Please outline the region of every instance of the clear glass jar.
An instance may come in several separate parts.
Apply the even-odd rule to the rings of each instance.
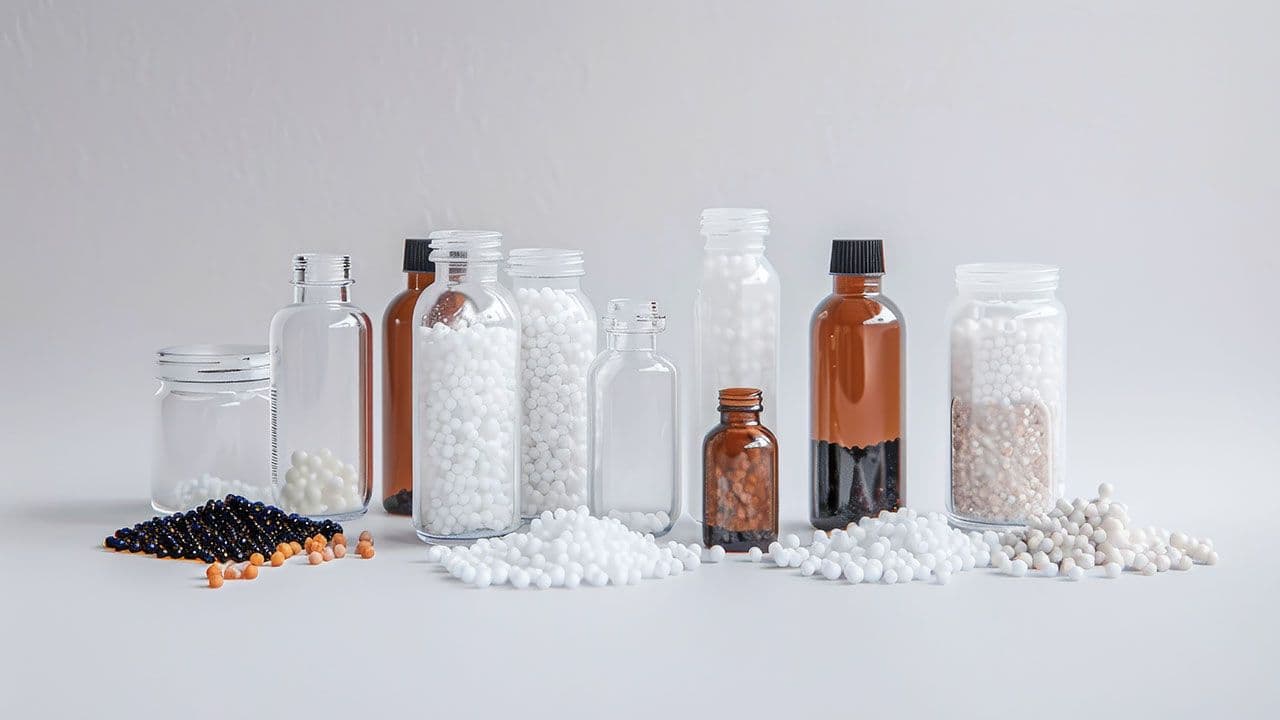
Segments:
[[[1064,425],[1066,313],[1055,295],[1060,270],[1047,265],[993,263],[962,265],[956,268],[957,296],[949,310],[951,366],[951,480],[947,508],[953,524],[974,529],[1025,524],[1030,515],[1049,511],[1063,494],[1065,447]]]
[[[270,360],[266,346],[246,345],[194,345],[165,348],[157,352],[157,407],[151,483],[151,504],[159,512],[179,512],[197,507],[212,499],[222,499],[230,493],[256,501],[273,502],[268,439]]]
[[[592,512],[598,516],[618,519],[633,530],[660,535],[667,533],[679,518],[681,498],[677,370],[673,362],[657,350],[657,335],[665,330],[667,320],[654,301],[615,299],[609,302],[603,321],[607,346],[591,366],[589,378],[592,432]]]
[[[701,213],[701,233],[705,239],[701,278],[695,308],[695,406],[692,416],[696,424],[691,430],[692,447],[700,447],[704,434],[720,420],[715,399],[721,389],[735,387],[753,387],[762,391],[764,411],[761,422],[767,427],[776,427],[780,317],[780,278],[765,255],[765,236],[769,234],[769,212],[759,209],[714,208]],[[689,511],[696,521],[702,521],[701,492],[689,492]]]
[[[778,445],[774,434],[760,423],[761,392],[754,388],[725,388],[719,394],[720,422],[707,434],[703,444],[703,542],[706,547],[720,545],[728,552],[745,552],[754,546],[764,550],[778,537]]]
[[[512,281],[521,327],[521,380],[523,396],[521,475],[522,515],[530,518],[545,511],[583,506],[589,503],[589,452],[590,428],[587,395],[588,372],[598,350],[595,309],[580,287],[584,271],[581,250],[534,248],[510,251],[506,270]]]
[[[276,312],[270,324],[270,348],[272,364],[271,409],[272,472],[280,506],[287,511],[314,517],[345,519],[365,513],[371,494],[372,460],[372,344],[369,317],[350,301],[351,267],[349,255],[300,254],[293,257],[293,302]]]
[[[519,372],[520,325],[511,292],[497,281],[502,238],[497,232],[452,230],[430,233],[433,260],[437,279],[420,295],[415,309],[414,390],[414,466],[413,521],[418,537],[429,542],[497,536],[514,531],[520,524],[519,458],[521,411]]]

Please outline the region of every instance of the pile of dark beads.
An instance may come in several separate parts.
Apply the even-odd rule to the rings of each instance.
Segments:
[[[735,531],[712,525],[705,525],[704,530],[704,545],[709,548],[719,544],[730,552],[743,552],[748,550],[752,547],[758,547],[762,550],[767,550],[768,546],[777,539],[777,533],[771,530],[761,530]]]
[[[384,509],[389,513],[401,515],[412,515],[412,492],[406,489],[399,491],[383,500]]]
[[[235,495],[229,495],[223,500],[210,500],[199,508],[166,516],[157,516],[148,521],[120,529],[104,540],[104,546],[115,551],[152,554],[159,558],[177,558],[203,561],[207,563],[232,561],[245,562],[256,552],[268,558],[280,543],[303,542],[317,534],[329,537],[342,531],[342,526],[330,520],[317,521]]]

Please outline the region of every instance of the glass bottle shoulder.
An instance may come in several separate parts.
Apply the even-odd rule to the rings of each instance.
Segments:
[[[332,329],[355,327],[363,331],[370,330],[371,321],[368,315],[359,307],[351,303],[335,302],[303,302],[286,305],[276,312],[272,319],[271,330],[276,332],[292,325],[307,324],[323,324]]]
[[[678,374],[675,364],[660,352],[649,350],[635,350],[621,351],[614,349],[606,349],[600,353],[592,363],[589,372],[592,377],[597,377],[604,381],[620,375],[629,374],[638,374],[667,375],[673,378]]]
[[[480,281],[472,280],[452,281],[439,277],[435,282],[422,291],[415,303],[412,315],[416,323],[429,326],[438,323],[452,325],[462,320],[472,324],[513,327],[518,323],[514,295],[504,286],[496,281]]]
[[[882,294],[852,295],[833,293],[825,298],[815,309],[811,321],[811,327],[815,329],[822,326],[891,325],[903,326],[903,317],[901,311],[893,301]]]

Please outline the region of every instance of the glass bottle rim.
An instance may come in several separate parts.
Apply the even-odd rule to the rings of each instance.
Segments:
[[[579,277],[585,275],[583,251],[575,249],[551,248],[516,248],[508,252],[506,270],[511,277],[531,278],[540,277],[554,278],[569,277]]]
[[[702,211],[700,217],[700,230],[703,235],[712,236],[720,236],[736,233],[748,233],[767,235],[770,230],[770,215],[767,210],[758,208],[707,208]]]
[[[236,383],[269,380],[271,375],[270,356],[267,346],[250,344],[194,344],[165,347],[156,352],[157,378],[164,381],[203,383]]]
[[[662,313],[656,300],[641,300],[630,298],[615,298],[608,301],[602,323],[606,332],[617,334],[642,334],[663,332],[666,328],[666,315]]]
[[[348,286],[354,283],[351,273],[351,255],[307,252],[293,255],[293,278],[291,282],[295,285],[340,287]]]
[[[717,411],[722,412],[758,412],[763,409],[762,392],[759,388],[740,387],[733,388],[724,388],[719,391],[718,397],[719,403]]]
[[[1009,262],[991,262],[989,263],[974,263],[958,265],[955,269],[955,281],[959,289],[973,291],[1051,291],[1057,288],[1059,283],[1060,267],[1048,264]]]
[[[496,263],[502,259],[501,247],[503,239],[502,233],[488,230],[455,230],[432,231],[428,236],[431,252],[428,259],[437,264],[453,262],[489,262]]]

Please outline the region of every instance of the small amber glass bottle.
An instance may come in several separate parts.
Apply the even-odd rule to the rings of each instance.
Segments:
[[[429,258],[429,239],[405,239],[403,269],[407,276],[407,287],[393,298],[387,308],[384,320],[383,387],[383,479],[382,487],[383,507],[389,514],[412,515],[413,459],[412,438],[413,404],[412,317],[419,295],[435,280],[435,265]]]
[[[766,548],[778,536],[778,445],[774,434],[761,424],[762,392],[754,388],[727,388],[719,391],[720,422],[706,435],[703,445],[703,539],[706,546],[722,545],[727,551],[742,552],[754,547]]]

